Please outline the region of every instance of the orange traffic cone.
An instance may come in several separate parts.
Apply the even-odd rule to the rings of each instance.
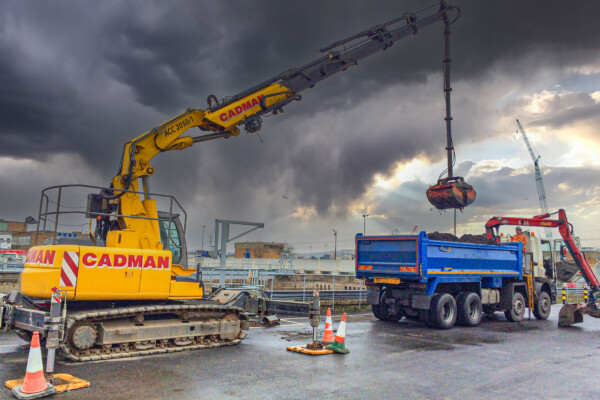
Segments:
[[[323,337],[321,341],[321,343],[328,344],[330,344],[334,342],[334,334],[332,326],[332,322],[331,309],[329,308],[328,307],[327,312],[325,326]]]
[[[23,384],[17,386],[12,389],[13,394],[20,399],[37,398],[56,393],[56,389],[51,384],[47,382],[44,376],[42,356],[41,354],[39,334],[38,332],[34,332],[31,344],[25,376]]]
[[[335,351],[335,352],[344,354],[349,353],[349,350],[345,348],[345,342],[346,320],[346,313],[344,313],[341,320],[340,324],[335,337],[334,343],[327,346],[327,349]]]

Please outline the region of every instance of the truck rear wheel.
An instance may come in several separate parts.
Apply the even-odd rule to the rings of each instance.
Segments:
[[[419,320],[423,323],[428,326],[432,326],[431,310],[427,309],[420,309],[419,312]]]
[[[392,314],[391,315],[388,311],[388,321],[395,322],[397,322],[401,320],[405,315],[404,311],[402,309],[398,309],[396,313]]]
[[[517,292],[513,292],[512,303],[511,309],[504,312],[507,319],[511,322],[521,322],[524,317],[526,305],[524,297],[521,293]]]
[[[475,292],[465,292],[457,295],[457,323],[461,325],[474,327],[480,323],[483,314],[482,307],[482,303],[480,298]]]
[[[431,316],[433,325],[440,329],[448,329],[455,325],[457,315],[457,309],[456,302],[453,296],[447,293],[439,293],[433,297],[431,304]]]
[[[380,320],[385,321],[387,320],[387,314],[385,315],[381,312],[381,308],[379,303],[378,305],[372,305],[372,311],[375,317]]]
[[[414,320],[419,320],[419,315],[420,317],[419,311],[418,309],[414,309],[411,307],[405,307],[404,310],[405,317],[410,320],[416,321]]]
[[[386,290],[384,290],[380,296],[380,300],[378,305],[372,305],[372,309],[373,313],[379,320],[397,322],[403,318],[404,314],[401,309],[397,312],[393,314],[390,313],[390,308],[386,301]]]
[[[551,301],[550,296],[546,291],[541,291],[538,297],[538,301],[536,303],[533,312],[536,319],[541,320],[545,320],[550,316],[552,302]]]

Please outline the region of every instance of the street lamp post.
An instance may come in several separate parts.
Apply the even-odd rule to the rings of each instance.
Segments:
[[[202,228],[203,228],[202,235],[202,241],[201,250],[203,253],[204,245],[204,239],[205,227],[207,226],[203,225]]]
[[[337,232],[334,228],[333,230],[334,234],[334,261],[337,260]]]
[[[370,215],[368,214],[363,214],[364,223],[363,226],[363,235],[366,235],[366,218]]]

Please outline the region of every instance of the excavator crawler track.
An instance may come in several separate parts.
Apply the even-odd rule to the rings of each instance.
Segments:
[[[240,343],[246,336],[245,330],[249,327],[248,315],[240,308],[223,305],[173,304],[126,307],[88,311],[78,311],[67,314],[65,338],[61,345],[61,352],[67,359],[80,362],[115,359],[235,345]],[[146,326],[151,324],[149,335],[160,331],[155,337],[144,337],[145,340],[138,340]],[[176,336],[169,336],[170,332],[180,332],[183,328],[187,334]],[[136,335],[135,341],[127,339]]]

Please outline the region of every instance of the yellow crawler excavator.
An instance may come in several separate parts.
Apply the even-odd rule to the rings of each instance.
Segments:
[[[443,2],[434,12],[421,18],[409,13],[386,23],[372,27],[321,49],[322,56],[303,66],[289,70],[233,96],[220,101],[213,95],[209,96],[207,109],[190,109],[126,143],[118,170],[109,188],[96,188],[88,195],[85,217],[90,219],[90,239],[67,240],[56,236],[59,215],[76,212],[61,208],[61,200],[72,187],[95,188],[87,185],[57,186],[43,190],[39,220],[55,217],[55,231],[50,243],[33,247],[29,250],[21,280],[21,289],[0,298],[0,330],[15,330],[24,338],[36,330],[46,337],[50,329],[58,333],[57,346],[67,358],[80,361],[126,357],[237,344],[246,336],[248,316],[236,301],[210,301],[205,298],[200,268],[188,268],[186,258],[185,229],[173,208],[179,204],[174,197],[154,194],[149,189],[149,179],[156,171],[150,161],[161,152],[186,149],[197,143],[240,135],[241,125],[249,134],[259,131],[265,114],[280,114],[289,103],[302,99],[299,93],[348,68],[369,56],[389,48],[396,41],[414,34],[427,27],[442,21],[447,28],[459,15],[458,9]],[[42,202],[50,191],[58,192],[57,211],[52,213],[42,212]],[[53,292],[62,293],[63,308],[60,316],[52,317],[49,312]],[[168,212],[157,211],[157,198],[171,205]],[[204,132],[198,136],[185,135],[192,127]],[[95,221],[95,231],[91,232],[91,221]]]

